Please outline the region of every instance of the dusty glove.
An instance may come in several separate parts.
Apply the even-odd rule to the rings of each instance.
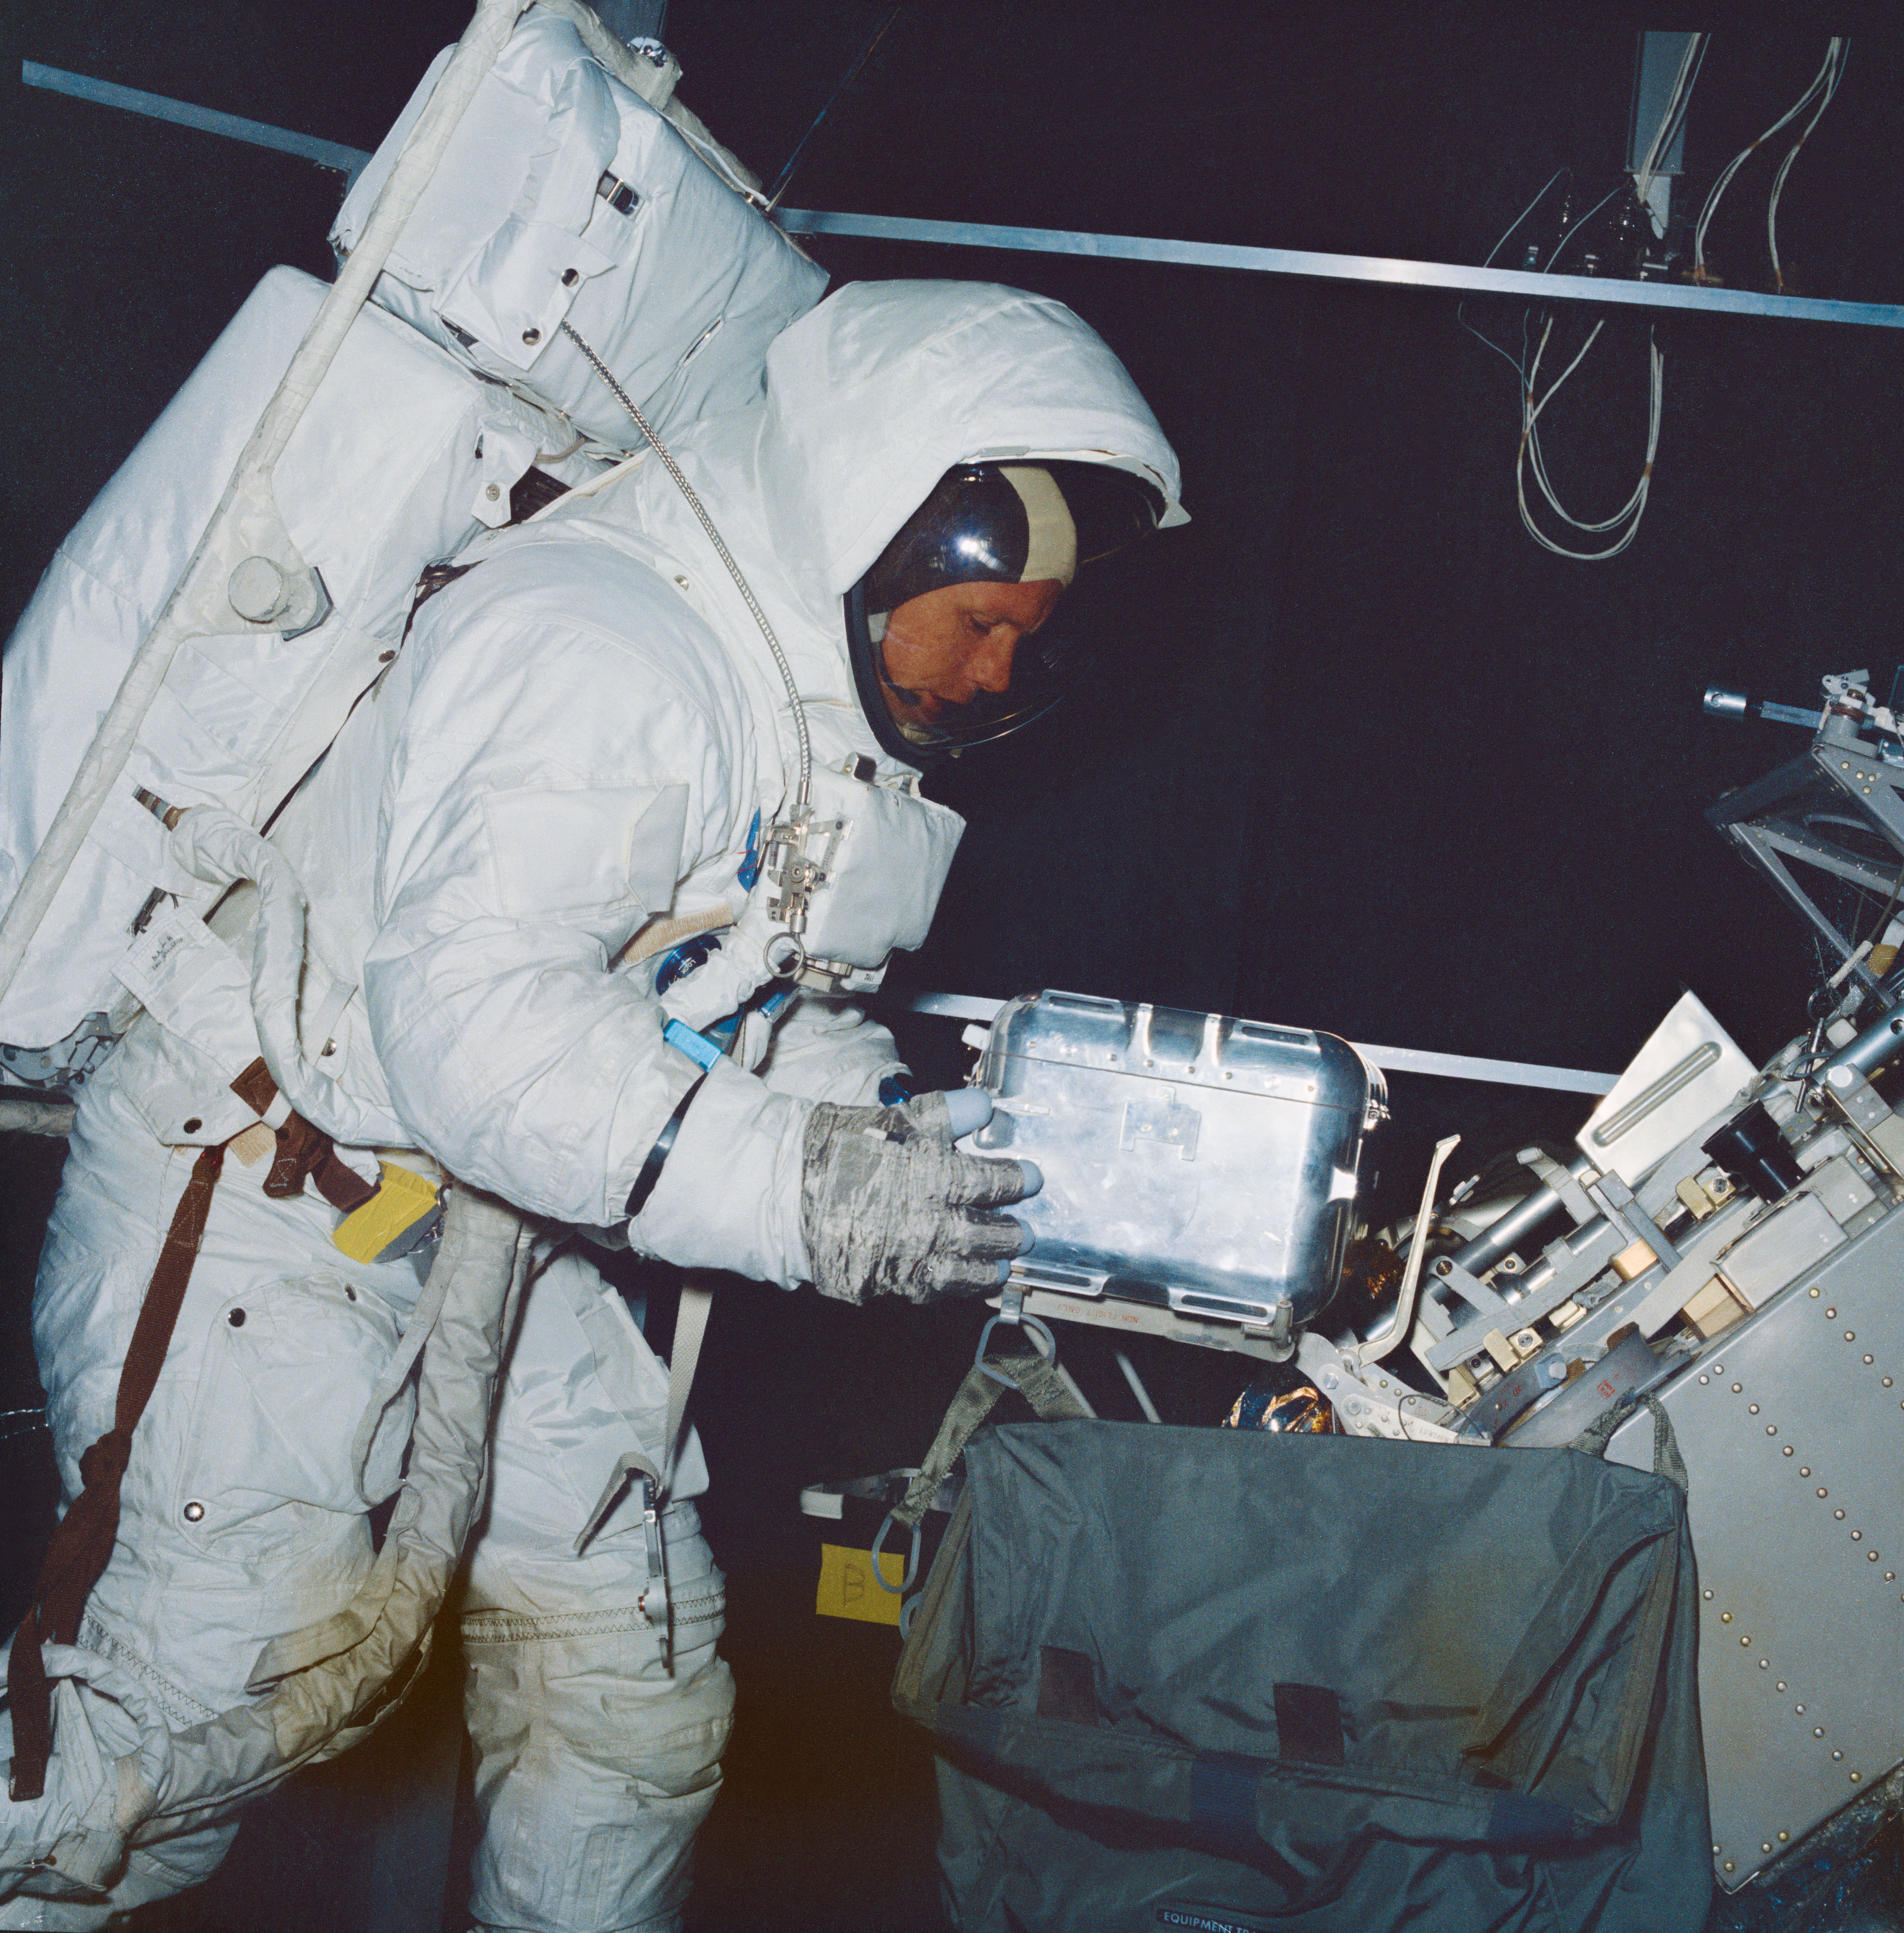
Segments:
[[[806,1125],[802,1148],[802,1225],[814,1280],[823,1294],[858,1303],[877,1294],[895,1294],[917,1303],[993,1292],[1006,1276],[1009,1259],[1030,1247],[1029,1234],[1020,1221],[994,1210],[1036,1192],[1042,1180],[1030,1163],[967,1156],[955,1150],[953,1137],[982,1125],[991,1111],[984,1096],[967,1090],[952,1096],[928,1093],[901,1106],[871,1108],[817,1103]]]

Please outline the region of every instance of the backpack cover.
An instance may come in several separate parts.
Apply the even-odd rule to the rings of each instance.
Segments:
[[[218,803],[263,827],[309,769],[402,639],[419,573],[509,519],[510,489],[533,464],[578,482],[639,439],[609,387],[559,330],[569,314],[662,434],[757,393],[768,341],[820,298],[825,275],[721,178],[661,111],[611,75],[567,19],[532,8],[477,91],[434,176],[277,465],[272,491],[292,539],[322,579],[332,609],[308,631],[200,636],[181,645],[133,750],[0,1006],[0,1073],[41,1087],[81,1081],[139,1011],[113,970],[167,897],[202,911],[216,891],[171,865],[165,828],[138,791],[174,807]],[[133,657],[203,533],[240,452],[324,296],[324,285],[293,269],[272,270],[60,548],[0,660],[0,906],[11,902]],[[447,55],[441,58],[346,201],[333,239],[351,246]]]

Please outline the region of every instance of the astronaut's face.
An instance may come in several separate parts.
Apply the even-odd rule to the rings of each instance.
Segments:
[[[883,690],[889,710],[900,728],[941,726],[985,695],[1000,699],[1010,688],[1015,655],[1021,639],[1038,629],[1051,614],[1063,587],[1056,579],[1021,583],[978,581],[941,587],[909,600],[891,612],[880,648]]]

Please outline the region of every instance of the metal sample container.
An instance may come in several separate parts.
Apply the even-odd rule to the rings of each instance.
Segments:
[[[1268,1328],[1280,1339],[1319,1313],[1335,1291],[1350,1230],[1364,1136],[1386,1114],[1385,1084],[1351,1045],[1334,1036],[1227,1017],[1051,991],[1008,1001],[995,1018],[975,1078],[997,1111],[969,1144],[976,1150],[1035,1162],[1045,1177],[1042,1192],[1011,1210],[1030,1225],[1036,1246],[1013,1270],[1026,1286],[1079,1296],[1165,1304],[1181,1315]]]

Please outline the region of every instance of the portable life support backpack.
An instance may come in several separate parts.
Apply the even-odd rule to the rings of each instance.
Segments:
[[[562,329],[570,320],[663,434],[757,394],[767,344],[820,298],[826,276],[750,204],[749,176],[670,96],[679,68],[657,47],[630,53],[574,0],[545,0],[525,15],[469,103],[362,309],[297,425],[272,478],[278,512],[320,586],[315,618],[273,631],[272,585],[233,583],[233,628],[189,637],[178,650],[114,785],[0,1001],[0,1075],[16,1085],[75,1086],[97,1065],[140,1010],[114,970],[165,897],[203,910],[218,892],[171,864],[162,811],[215,803],[263,827],[323,753],[358,698],[399,649],[420,572],[511,518],[511,497],[533,467],[573,484],[622,452],[629,427],[621,407]],[[281,267],[265,278],[56,553],[0,662],[0,909],[12,902],[137,650],[198,544],[240,454],[327,292],[314,278]],[[348,256],[446,61],[445,51],[346,200],[332,239]]]

